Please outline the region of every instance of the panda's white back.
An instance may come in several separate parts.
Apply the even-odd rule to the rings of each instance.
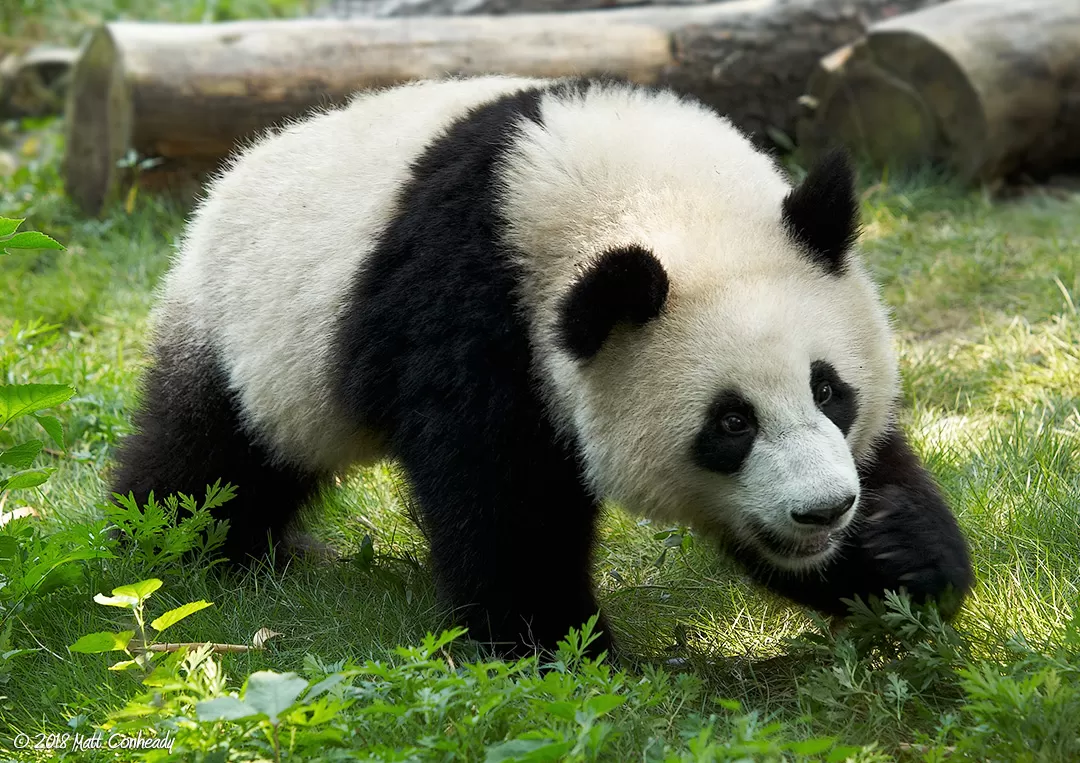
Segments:
[[[247,419],[283,460],[329,470],[355,461],[369,461],[382,455],[373,439],[351,430],[334,402],[328,370],[329,343],[353,278],[395,211],[396,194],[409,177],[410,164],[448,124],[480,104],[537,82],[529,79],[493,76],[468,79],[417,83],[360,96],[346,107],[317,114],[257,141],[243,151],[211,185],[183,239],[174,267],[163,282],[163,298],[154,318],[159,333],[186,342],[212,341],[243,406]]]

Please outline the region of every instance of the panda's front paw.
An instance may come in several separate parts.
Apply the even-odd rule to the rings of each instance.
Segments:
[[[938,605],[943,615],[950,617],[955,614],[973,583],[973,574],[967,546],[954,517],[944,505],[928,505],[915,499],[900,486],[884,486],[868,498],[858,529],[857,544],[864,562],[870,568],[865,579],[865,593],[881,597],[885,591],[905,589],[914,602],[923,603],[932,600]]]

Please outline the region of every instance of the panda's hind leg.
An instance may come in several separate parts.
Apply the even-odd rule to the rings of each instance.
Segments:
[[[134,432],[119,444],[110,493],[132,494],[141,507],[152,491],[158,501],[173,493],[186,493],[201,501],[208,485],[229,483],[237,490],[234,497],[213,511],[216,518],[230,521],[223,553],[235,563],[263,555],[284,539],[297,510],[324,484],[320,475],[274,464],[269,451],[249,435],[242,424],[237,403],[226,384],[226,374],[209,345],[183,338],[159,342],[153,352],[153,363],[144,378],[140,404],[133,418]]]

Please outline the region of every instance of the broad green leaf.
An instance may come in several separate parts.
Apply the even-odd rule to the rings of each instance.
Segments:
[[[51,555],[43,561],[36,564],[24,575],[24,584],[28,589],[35,586],[55,569],[63,565],[73,562],[106,557],[108,553],[99,549],[83,548],[78,548],[63,553],[58,556]]]
[[[54,239],[43,233],[36,231],[23,231],[25,232],[15,234],[10,238],[0,241],[0,248],[11,249],[44,249],[61,250],[65,248]]]
[[[130,704],[125,707],[123,707],[109,713],[111,720],[126,720],[143,718],[152,715],[156,715],[160,713],[161,709],[149,704],[144,705],[138,704]],[[136,661],[124,661],[133,663]]]
[[[315,699],[331,689],[338,684],[345,680],[346,675],[342,673],[335,673],[328,676],[314,685],[305,697],[305,702],[310,704]]]
[[[129,596],[107,596],[99,593],[94,596],[94,601],[102,605],[123,608],[131,608],[138,604],[138,598]]]
[[[180,607],[170,610],[151,622],[151,627],[160,632],[190,615],[208,607],[213,606],[212,602],[200,601],[185,604]]]
[[[55,407],[67,401],[76,391],[69,385],[41,384],[24,384],[22,385],[0,385],[0,427],[4,426],[10,421],[20,416]]]
[[[21,550],[17,539],[10,535],[0,535],[0,562],[13,561],[21,558]]]
[[[61,449],[65,448],[64,432],[62,424],[56,417],[38,414],[34,414],[39,423],[45,430],[55,444]]]
[[[624,696],[609,694],[604,694],[590,698],[585,705],[586,710],[596,717],[603,715],[623,704],[628,699]]]
[[[118,672],[126,670],[139,664],[137,659],[129,659],[127,660],[120,661],[108,667],[109,671],[116,671]]]
[[[37,585],[35,589],[38,595],[45,595],[62,588],[75,586],[83,581],[83,571],[82,567],[71,562],[67,562],[56,566],[45,575]]]
[[[121,586],[113,589],[112,593],[114,597],[133,597],[138,603],[146,600],[150,595],[161,587],[162,581],[156,578],[152,578],[132,584]]]
[[[155,667],[150,675],[142,679],[143,685],[161,690],[173,690],[180,691],[190,688],[186,681],[181,678],[177,666],[177,661],[173,660],[174,656],[186,654],[188,647],[182,645],[178,650],[169,653],[167,658]]]
[[[234,697],[225,696],[196,703],[196,716],[203,721],[228,720],[236,720],[258,715],[259,711],[243,701]]]
[[[843,745],[836,747],[831,751],[826,759],[827,763],[843,763],[862,752],[859,747]]]
[[[13,234],[24,221],[24,219],[15,219],[3,217],[0,217],[0,237],[5,237]]]
[[[543,704],[543,708],[553,715],[562,719],[573,722],[575,718],[577,707],[576,703],[562,701],[560,702],[548,702]]]
[[[836,743],[836,739],[824,737],[826,738],[815,738],[791,743],[788,747],[789,751],[797,755],[808,756],[817,756],[833,747]]]
[[[566,753],[573,747],[573,743],[568,741],[558,741],[547,738],[540,739],[514,739],[488,748],[484,763],[545,763],[561,760]]]
[[[70,651],[82,653],[99,653],[125,650],[134,635],[134,631],[125,631],[120,633],[104,632],[98,632],[85,635],[68,647]]]
[[[39,440],[32,440],[12,447],[6,450],[0,452],[0,465],[7,466],[17,469],[27,469],[33,462],[44,446],[43,442]]]
[[[11,490],[26,489],[36,487],[47,481],[54,469],[38,469],[36,470],[27,470],[16,472],[8,477],[0,484],[0,488],[7,490]]]
[[[245,703],[267,716],[273,724],[278,724],[278,717],[293,705],[299,695],[307,686],[309,682],[293,673],[278,673],[271,671],[257,671],[249,677],[244,697]]]

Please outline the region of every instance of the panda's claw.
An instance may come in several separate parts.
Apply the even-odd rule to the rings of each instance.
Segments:
[[[862,573],[865,580],[874,581],[872,585],[867,585],[867,593],[881,596],[886,591],[904,587],[914,600],[938,599],[950,589],[965,593],[972,583],[970,563],[965,543],[950,513],[945,507],[924,503],[919,495],[908,492],[902,486],[892,485],[881,491],[875,500],[889,503],[891,507],[873,515],[887,514],[883,519],[866,525],[856,542],[867,556],[867,568]]]

